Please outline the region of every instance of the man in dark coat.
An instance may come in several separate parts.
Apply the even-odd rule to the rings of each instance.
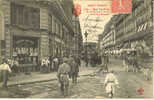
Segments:
[[[70,55],[68,59],[68,63],[70,67],[71,68],[72,68],[74,59],[73,56],[74,55]],[[71,70],[69,73],[69,78],[71,78],[72,77]]]
[[[73,60],[71,68],[71,72],[69,73],[71,73],[72,83],[77,83],[77,78],[79,70],[79,65],[74,61],[76,60]]]
[[[104,59],[104,66],[107,72],[108,72],[108,68],[109,58],[107,54],[105,52]]]

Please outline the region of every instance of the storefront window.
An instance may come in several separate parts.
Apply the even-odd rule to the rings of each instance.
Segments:
[[[38,56],[39,52],[38,43],[38,38],[34,38],[30,37],[32,38],[26,37],[22,37],[14,36],[13,39],[13,57],[21,64],[37,64],[38,62]]]

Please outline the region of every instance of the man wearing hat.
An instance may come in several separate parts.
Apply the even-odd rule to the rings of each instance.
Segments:
[[[65,56],[63,59],[63,62],[59,67],[57,75],[59,83],[60,83],[60,88],[63,95],[66,96],[68,95],[68,91],[69,83],[69,78],[70,66],[66,63],[68,63],[68,60]]]

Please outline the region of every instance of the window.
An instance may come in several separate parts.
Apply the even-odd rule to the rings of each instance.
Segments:
[[[29,10],[31,9],[26,8],[28,9],[24,9],[24,24],[28,26],[29,24]]]
[[[24,10],[23,6],[21,6],[19,5],[17,9],[19,9],[17,11],[18,15],[17,13],[18,17],[18,23],[16,24],[23,25],[23,8]]]
[[[32,11],[31,16],[31,22],[33,23],[31,23],[33,28],[39,28],[40,22],[40,16],[39,9],[33,8],[31,8],[31,13]]]
[[[15,4],[16,3],[11,3],[11,23],[17,25],[24,25],[24,26],[26,25],[27,27],[36,28],[34,29],[38,28],[36,29],[40,28],[40,10],[37,8],[32,8],[21,5]]]
[[[18,20],[17,15],[17,8],[13,2],[11,5],[11,23],[13,24],[17,24],[17,18]]]
[[[49,31],[53,32],[52,31],[52,16],[50,14],[49,19]]]

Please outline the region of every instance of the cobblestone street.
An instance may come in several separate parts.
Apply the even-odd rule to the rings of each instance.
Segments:
[[[125,72],[119,62],[118,66],[116,66],[118,61],[115,62],[115,61],[110,64],[110,70],[111,68],[114,69],[116,71],[116,75],[118,79],[120,84],[120,88],[116,88],[116,90],[114,98],[152,98],[153,89],[152,86],[152,81],[145,81],[142,74],[138,73],[129,72]],[[71,79],[70,81],[69,94],[68,98],[108,98],[108,97],[105,92],[105,89],[102,82],[104,82],[105,74],[99,74],[101,75],[92,76],[94,75],[84,76],[80,76],[77,85],[71,83]],[[10,87],[9,90],[15,89],[16,90],[15,95],[11,95],[10,97],[14,97],[37,98],[63,98],[60,91],[57,80],[56,80],[54,81],[53,81],[38,83],[22,85],[18,85],[18,87],[14,86]],[[143,88],[144,90],[144,91],[143,95],[141,95],[136,91],[140,88]]]

